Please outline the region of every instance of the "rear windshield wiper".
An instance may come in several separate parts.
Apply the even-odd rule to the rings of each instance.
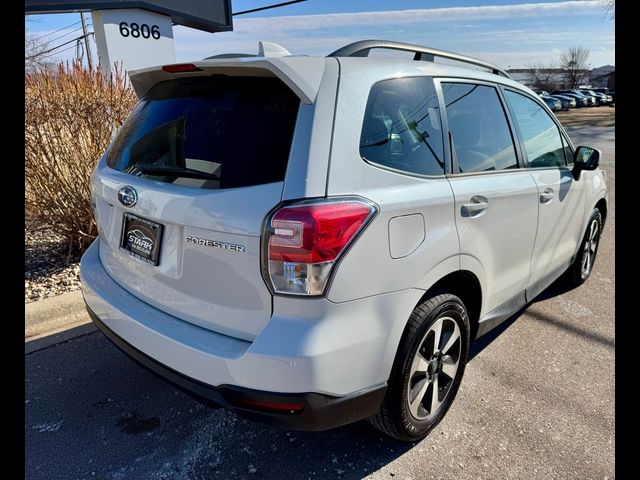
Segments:
[[[165,175],[199,179],[216,180],[220,180],[220,177],[217,175],[188,168],[176,167],[157,165],[153,165],[141,163],[138,163],[133,166],[142,173],[154,175]]]

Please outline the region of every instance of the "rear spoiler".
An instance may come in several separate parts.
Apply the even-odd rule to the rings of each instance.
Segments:
[[[320,57],[288,56],[272,57],[253,56],[255,57],[244,57],[209,59],[201,60],[188,63],[196,68],[189,71],[177,72],[167,72],[160,66],[130,71],[129,75],[133,88],[140,99],[155,85],[160,82],[188,76],[207,76],[215,74],[222,74],[232,76],[249,76],[276,77],[285,83],[300,99],[303,103],[310,104],[315,100],[324,71],[326,62],[337,60]]]

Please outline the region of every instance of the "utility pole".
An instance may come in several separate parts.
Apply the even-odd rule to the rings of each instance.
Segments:
[[[82,26],[85,46],[86,51],[88,64],[90,70],[93,70],[93,66],[92,55],[91,50],[89,46],[88,35],[88,31],[87,26],[84,15],[84,12],[80,12]]]

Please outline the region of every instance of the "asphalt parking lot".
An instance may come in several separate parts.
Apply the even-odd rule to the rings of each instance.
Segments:
[[[26,355],[25,377],[25,466],[27,479],[229,479],[238,478],[283,479],[371,478],[378,479],[614,479],[614,317],[615,141],[614,126],[576,125],[566,128],[576,145],[589,144],[601,149],[605,156],[602,166],[608,172],[609,213],[592,277],[581,288],[567,291],[555,284],[521,314],[476,342],[458,397],[446,417],[427,439],[413,446],[388,440],[364,422],[321,433],[292,432],[246,421],[227,411],[205,407],[135,364],[97,331]]]

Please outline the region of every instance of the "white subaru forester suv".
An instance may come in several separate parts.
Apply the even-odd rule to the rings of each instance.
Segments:
[[[562,274],[576,286],[588,279],[607,212],[606,176],[598,168],[600,151],[587,147],[575,148],[561,125],[540,98],[496,66],[477,59],[415,45],[373,40],[352,43],[325,57],[294,56],[278,45],[261,42],[259,55],[223,55],[187,64],[175,64],[131,72],[131,81],[140,101],[101,159],[91,179],[92,201],[100,235],[81,260],[82,289],[90,316],[107,337],[135,359],[196,396],[251,418],[294,429],[321,430],[368,418],[375,427],[400,440],[415,441],[424,437],[443,417],[455,397],[463,375],[470,342],[520,310]],[[407,59],[367,57],[371,49],[394,49],[410,55]]]

